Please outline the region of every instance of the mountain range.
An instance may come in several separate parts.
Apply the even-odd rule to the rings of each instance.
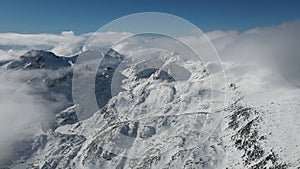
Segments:
[[[256,69],[255,65],[238,66],[227,63],[224,64],[227,81],[221,91],[215,91],[207,78],[216,75],[221,72],[207,72],[205,67],[214,67],[214,63],[207,63],[203,66],[197,62],[188,62],[179,66],[172,66],[174,71],[179,71],[184,73],[185,79],[175,79],[170,72],[158,70],[153,68],[140,71],[137,65],[119,68],[127,57],[111,49],[103,55],[103,60],[97,70],[95,80],[95,94],[99,110],[83,118],[79,117],[77,104],[73,102],[72,91],[72,79],[88,75],[89,67],[85,66],[81,74],[74,74],[74,68],[78,55],[71,57],[57,56],[51,52],[39,50],[32,50],[13,60],[0,61],[1,74],[9,74],[9,80],[18,81],[31,89],[29,94],[43,98],[41,104],[51,106],[51,111],[47,112],[49,117],[47,124],[42,124],[34,127],[41,128],[40,132],[21,137],[8,143],[13,149],[11,154],[0,160],[0,168],[23,169],[68,169],[131,168],[166,168],[241,169],[245,168],[254,169],[267,168],[271,169],[300,168],[300,140],[299,89],[291,89],[286,94],[279,91],[270,91],[266,89],[251,93],[254,89],[261,88],[263,79],[249,80],[248,76],[254,76],[250,70]],[[223,109],[214,109],[213,103],[222,97],[226,92],[226,98]],[[183,71],[188,68],[193,69],[196,74]],[[79,99],[86,99],[83,93]],[[91,84],[82,83],[88,88]],[[142,67],[147,64],[141,63]]]

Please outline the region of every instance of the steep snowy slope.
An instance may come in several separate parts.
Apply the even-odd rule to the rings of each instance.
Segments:
[[[268,168],[276,168],[280,169],[291,168],[299,169],[300,165],[300,150],[299,145],[300,141],[299,132],[300,131],[299,114],[300,109],[299,104],[300,89],[289,86],[289,84],[277,84],[278,82],[282,83],[279,75],[257,65],[237,65],[226,70],[226,73],[229,81],[234,82],[229,85],[230,91],[228,94],[229,97],[224,122],[222,138],[226,155],[223,165],[223,168],[249,168],[253,169]],[[266,80],[271,78],[275,81]]]
[[[169,76],[164,76],[164,73],[154,72],[151,76],[140,77],[140,73],[134,74],[128,74],[127,78],[123,80],[123,88],[127,90],[121,92],[110,100],[106,106],[99,111],[92,117],[82,122],[70,125],[60,127],[55,131],[58,135],[55,141],[50,141],[38,156],[39,161],[32,161],[33,165],[40,168],[141,168],[218,168],[222,162],[223,152],[219,132],[210,133],[214,135],[210,139],[204,130],[208,130],[209,123],[218,123],[215,121],[206,121],[210,108],[211,85],[205,80],[200,80],[208,77],[202,67],[196,66],[200,64],[194,62],[183,66],[189,67],[193,67],[197,69],[198,74],[192,74],[190,79],[186,81],[175,81],[169,80]],[[73,141],[71,144],[61,143],[61,145],[57,145],[57,141],[67,136],[74,136],[82,138],[79,144]],[[135,67],[130,67],[121,73],[135,72]],[[213,130],[217,130],[217,124]]]
[[[138,64],[126,66],[121,64],[125,57],[112,50],[105,55],[104,60],[97,71],[95,92],[100,109],[91,117],[78,123],[76,115],[76,104],[56,114],[56,126],[46,132],[42,132],[34,137],[18,142],[15,147],[18,154],[17,159],[1,163],[1,167],[20,169],[26,168],[35,169],[40,168],[45,169],[68,168],[73,169],[96,168],[177,168],[230,169],[253,168],[257,169],[264,168],[300,168],[300,143],[299,103],[300,93],[298,88],[280,88],[274,84],[271,88],[264,80],[269,74],[254,65],[230,66],[225,65],[228,82],[222,90],[217,91],[212,88],[210,77],[216,77],[213,82],[220,84],[222,80],[217,78],[223,72],[206,70],[214,70],[214,62],[203,65],[195,61],[183,63],[179,66],[171,66],[173,70],[180,70],[181,76],[187,76],[180,80],[173,78],[174,73],[150,68],[139,71],[143,68],[156,62],[146,64],[142,62]],[[59,77],[64,77],[72,67],[72,58],[58,58],[46,59],[41,62],[35,58],[3,63],[3,67],[7,67],[21,69],[40,69],[50,71],[57,68],[47,65],[54,59],[60,66],[67,67]],[[46,78],[41,81],[45,82],[49,79],[61,79],[50,81],[61,90],[61,85],[65,85],[70,93],[70,75],[65,78]],[[214,104],[222,98],[225,91],[227,95],[227,100],[223,110],[214,108]],[[85,66],[84,71],[89,74],[89,68]],[[113,78],[118,72],[117,81]],[[195,70],[192,72],[186,72],[182,70]],[[30,84],[36,84],[31,79]],[[118,85],[114,86],[110,83]]]

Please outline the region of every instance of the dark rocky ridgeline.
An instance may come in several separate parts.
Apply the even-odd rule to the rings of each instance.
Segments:
[[[97,75],[95,79],[95,94],[98,106],[100,108],[104,107],[108,102],[112,96],[111,91],[112,79],[115,72],[120,63],[122,62],[125,56],[122,55],[112,49],[110,49],[104,56],[104,57],[99,66],[97,71]],[[124,79],[119,79],[122,80]]]
[[[225,117],[228,121],[227,128],[232,134],[230,139],[233,143],[234,147],[238,150],[242,152],[242,160],[244,168],[255,169],[285,169],[289,168],[289,163],[280,160],[279,154],[272,149],[269,151],[265,150],[261,143],[268,140],[268,135],[261,132],[258,124],[264,120],[262,117],[265,112],[255,107],[249,106],[242,102],[243,98],[238,90],[238,87],[234,84],[230,84],[230,89],[234,92],[237,97],[229,105],[226,109],[229,115]]]
[[[21,58],[17,60],[13,60],[8,64],[7,69],[27,69],[25,70],[34,69],[46,69],[55,70],[60,69],[66,67],[70,67],[70,62],[74,62],[76,60],[77,56],[72,57],[68,57],[56,56],[54,53],[46,51],[40,50],[31,50],[26,53],[23,55],[19,57]]]

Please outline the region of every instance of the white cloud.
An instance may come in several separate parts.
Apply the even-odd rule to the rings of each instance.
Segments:
[[[231,36],[232,40],[227,42],[226,47],[221,50],[220,51],[223,60],[238,61],[244,63],[256,63],[273,70],[275,74],[280,74],[287,79],[290,83],[295,85],[299,85],[300,79],[299,73],[300,69],[299,62],[300,64],[300,50],[299,46],[300,42],[300,21],[296,21],[282,24],[278,26],[269,27],[265,28],[257,28]]]
[[[131,34],[128,33],[123,33],[113,32],[103,33],[99,32],[93,33],[88,33],[80,35],[75,35],[73,31],[65,31],[60,34],[30,34],[8,33],[0,33],[0,60],[6,59],[8,58],[20,56],[20,54],[32,49],[38,49],[47,50],[53,52],[57,55],[66,56],[71,56],[76,54],[82,50],[83,46],[88,39],[90,42],[89,45],[100,47],[107,47],[118,40]],[[94,39],[89,39],[92,35]]]
[[[243,32],[239,32],[234,30],[226,31],[218,30],[205,33],[212,42],[216,48],[222,61],[239,64],[239,65],[256,64],[264,68],[269,69],[273,72],[274,76],[280,75],[286,79],[290,84],[300,86],[300,65],[299,67],[300,59],[300,50],[299,46],[300,42],[300,21],[294,21],[271,27],[255,28]],[[197,43],[202,42],[204,37],[190,36],[189,35],[188,40]]]
[[[76,36],[71,32],[62,32],[62,34],[61,35],[49,34],[29,34],[7,33],[0,33],[0,49],[3,48],[2,50],[8,50],[12,49],[16,51],[19,50],[42,49],[52,51],[59,55],[71,55],[79,51],[80,49],[80,42],[84,41],[84,38],[80,36]]]
[[[83,50],[97,49],[106,48],[111,48],[112,44],[114,44],[123,39],[132,35],[133,35],[132,33],[124,32],[97,32],[93,33],[89,33],[84,35],[87,36],[91,37],[83,47]]]
[[[18,79],[12,78],[13,74],[22,75],[22,73],[18,72],[1,72],[0,81],[0,134],[0,161],[4,159],[14,155],[13,147],[11,147],[11,143],[17,140],[22,139],[36,135],[40,134],[41,130],[41,127],[48,128],[52,120],[53,115],[50,115],[51,109],[42,104],[43,98],[36,96],[31,95],[32,89]]]

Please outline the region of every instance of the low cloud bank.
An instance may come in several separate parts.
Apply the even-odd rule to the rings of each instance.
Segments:
[[[230,31],[217,31],[209,32],[208,35],[218,50],[220,56],[223,61],[228,61],[243,64],[253,63],[257,64],[261,66],[272,70],[275,77],[279,74],[283,77],[292,85],[300,87],[300,65],[299,67],[300,59],[300,21],[296,21],[292,22],[288,22],[277,26],[261,28],[255,28],[244,32]]]
[[[126,36],[130,35],[130,33],[123,32],[117,33],[119,32],[113,32],[103,33],[99,32],[93,33],[88,33],[80,35],[75,35],[73,31],[65,31],[60,34],[30,34],[8,33],[0,33],[0,60],[17,57],[31,49],[46,50],[50,51],[60,56],[71,56],[76,54],[84,49],[85,47],[84,45],[86,41],[90,40],[92,45],[101,45],[101,47],[108,47],[114,42]],[[95,37],[91,40],[90,37]]]
[[[277,73],[282,74],[291,84],[299,86],[300,78],[299,74],[300,70],[300,55],[299,57],[300,50],[299,46],[300,42],[300,21],[299,20],[270,27],[256,28],[242,32],[239,32],[234,30],[226,31],[218,30],[210,32],[206,32],[207,35],[216,47],[222,60],[239,63],[256,63],[273,69]],[[95,37],[92,42],[88,43],[91,45],[100,45],[104,47],[109,47],[111,43],[130,35],[130,33],[122,32],[118,33],[114,32],[103,33],[99,32],[76,35],[71,31],[66,31],[59,34],[29,34],[7,33],[0,33],[0,60],[17,57],[29,50],[34,49],[41,49],[53,52],[57,55],[68,56],[74,55],[81,51],[85,48],[84,44],[91,36]],[[201,41],[201,37],[186,37],[193,41]]]
[[[50,124],[53,120],[51,115],[48,113],[52,110],[48,107],[42,105],[43,98],[36,96],[31,94],[32,90],[25,83],[21,83],[18,79],[11,79],[13,73],[17,73],[21,75],[21,72],[1,72],[0,79],[0,109],[1,107],[0,116],[0,163],[7,158],[14,157],[17,150],[14,150],[12,145],[15,141],[41,134],[43,128],[48,128]]]

